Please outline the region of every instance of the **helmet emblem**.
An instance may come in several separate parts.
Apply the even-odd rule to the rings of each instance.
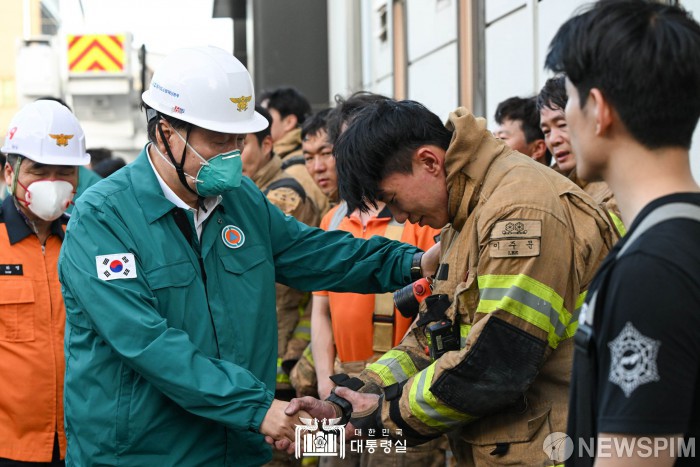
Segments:
[[[242,97],[234,98],[230,98],[230,99],[233,103],[237,104],[237,110],[240,112],[246,111],[248,108],[248,104],[251,100],[253,96],[240,96]]]
[[[14,136],[17,130],[17,127],[12,127],[14,128],[9,129],[8,134],[9,139],[11,140]]]
[[[184,108],[181,107],[176,105],[172,109],[173,112],[177,113],[182,114],[185,112]]]
[[[58,134],[49,134],[50,137],[56,141],[57,146],[66,146],[68,145],[68,141],[73,138],[74,135]]]

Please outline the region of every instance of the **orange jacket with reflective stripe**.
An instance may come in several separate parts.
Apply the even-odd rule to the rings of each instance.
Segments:
[[[367,294],[325,292],[317,292],[313,295],[328,295],[334,339],[339,360],[345,362],[368,360],[373,356],[373,316],[375,305],[375,294]],[[375,235],[383,236],[392,218],[390,211],[386,207],[375,217],[369,219],[364,230],[358,217],[354,215],[342,219],[336,230],[349,232],[355,237],[367,239]],[[441,231],[428,227],[422,227],[406,222],[401,237],[402,242],[412,244],[425,251],[435,244],[435,238]],[[397,345],[402,339],[413,320],[404,317],[395,309],[394,341],[392,345]],[[321,222],[320,228],[327,230],[335,213],[339,208],[340,204],[328,212]]]
[[[61,218],[52,224],[52,233],[47,240],[44,253],[38,238],[28,227],[13,204],[12,198],[8,197],[0,209],[0,457],[29,462],[47,462],[51,461],[55,432],[59,434],[61,458],[65,457],[66,443],[63,424],[64,343],[65,310],[58,278],[57,264],[66,218]]]

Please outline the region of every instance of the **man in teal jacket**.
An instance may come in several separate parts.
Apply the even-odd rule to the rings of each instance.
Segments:
[[[252,82],[247,71],[232,55],[210,46],[176,51],[162,62],[143,98],[147,111],[150,142],[135,162],[86,193],[76,205],[66,234],[59,267],[67,311],[65,403],[68,465],[263,465],[272,455],[262,436],[293,439],[295,418],[283,414],[286,403],[274,400],[276,362],[275,281],[303,290],[359,291],[372,293],[396,289],[415,279],[421,256],[416,248],[377,237],[365,242],[340,231],[326,232],[305,226],[275,208],[248,178],[241,179],[240,147],[245,133],[261,130],[268,122],[254,111]]]

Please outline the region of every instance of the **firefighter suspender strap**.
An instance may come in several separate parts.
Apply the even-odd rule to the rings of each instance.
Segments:
[[[395,311],[393,297],[393,293],[375,294],[375,308],[373,316],[373,351],[380,353],[385,353],[393,348],[393,342]],[[404,225],[399,223],[392,218],[383,236],[392,240],[400,241],[404,229]]]

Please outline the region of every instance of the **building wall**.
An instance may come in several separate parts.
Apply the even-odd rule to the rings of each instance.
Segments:
[[[397,74],[393,67],[393,37],[402,31],[394,31],[392,4],[401,1],[405,9],[406,65],[407,97],[421,102],[443,119],[462,102],[471,101],[476,109],[485,109],[481,116],[487,117],[490,128],[494,128],[493,115],[498,103],[511,96],[528,96],[536,94],[551,75],[542,68],[549,44],[559,27],[580,7],[590,0],[361,0],[360,22],[344,22],[348,11],[347,2],[328,0],[329,12],[330,95],[340,94],[345,96],[358,89],[358,79],[352,75],[362,74],[360,88],[394,96],[394,80]],[[483,86],[475,86],[470,100],[459,94],[460,68],[468,58],[459,48],[459,15],[464,13],[464,4],[479,6],[474,10],[483,12],[482,29],[469,38],[468,44],[474,49],[475,60],[467,66]],[[700,180],[700,130],[697,130],[691,152],[691,164],[696,179]],[[681,0],[684,6],[700,20],[700,0]],[[356,53],[359,44],[361,57],[348,58],[349,54]]]
[[[4,138],[9,122],[18,109],[15,80],[15,70],[17,47],[18,42],[26,33],[25,29],[29,28],[30,35],[41,34],[41,13],[39,0],[2,0],[2,13],[0,17],[0,50],[3,50],[3,60],[0,60],[0,136]],[[32,20],[26,19],[25,10],[27,7]]]

